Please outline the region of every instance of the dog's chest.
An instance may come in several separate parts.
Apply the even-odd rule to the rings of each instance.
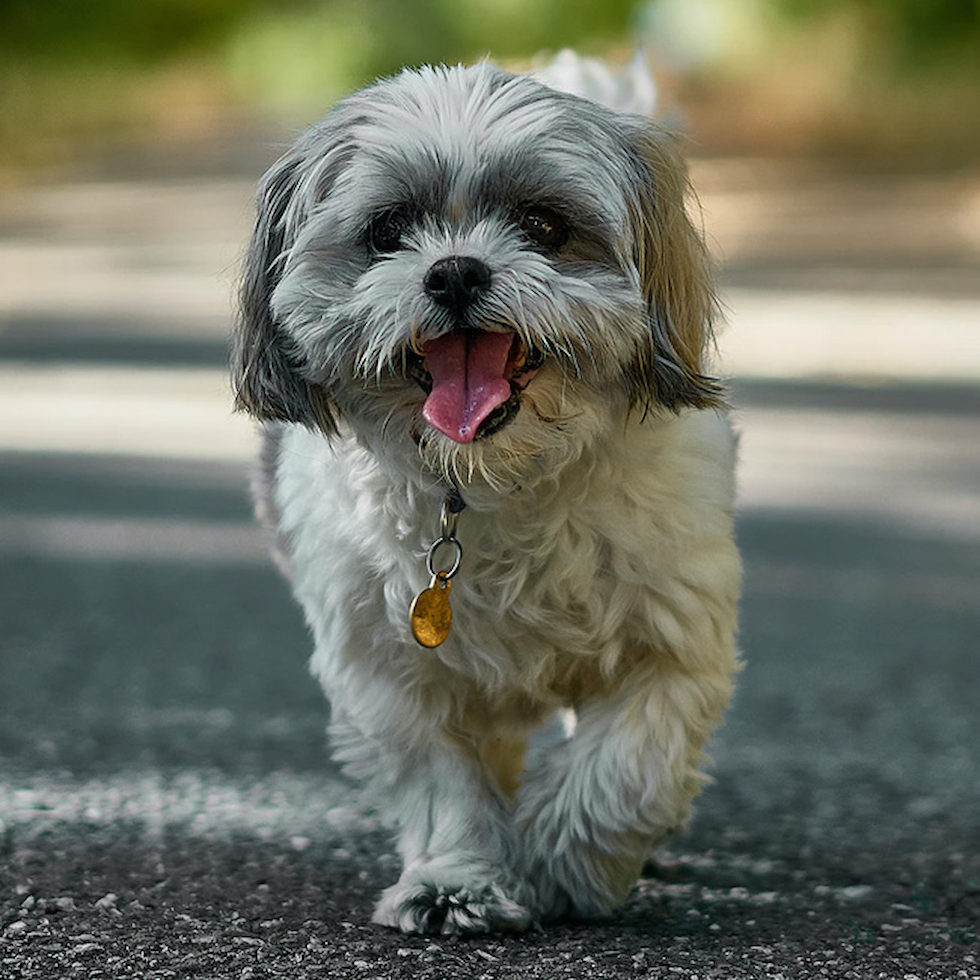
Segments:
[[[680,633],[691,628],[696,595],[729,588],[718,576],[738,577],[730,560],[731,447],[727,429],[720,420],[698,438],[685,439],[686,453],[671,447],[666,426],[606,455],[608,464],[564,468],[560,484],[470,505],[459,518],[458,535],[465,553],[451,590],[453,623],[449,639],[435,651],[415,646],[408,626],[411,599],[428,584],[424,553],[439,532],[439,497],[410,484],[396,485],[368,454],[351,444],[332,446],[298,428],[288,431],[278,454],[276,498],[280,534],[287,543],[294,586],[324,654],[339,666],[371,657],[398,662],[400,671],[450,671],[484,686],[542,690],[550,686],[574,687],[583,671],[607,672],[637,650],[675,646]],[[696,437],[704,422],[679,419],[670,427]]]
[[[617,513],[615,508],[580,507],[551,510],[548,515],[512,524],[476,515],[466,542],[466,524],[460,525],[468,556],[453,593],[454,633],[464,660],[473,647],[478,658],[491,657],[504,672],[522,674],[556,672],[564,678],[573,663],[580,667],[599,659],[618,659],[624,647],[649,631],[642,622],[661,548],[647,527],[625,528],[608,517]],[[660,568],[666,563],[666,556],[660,553]]]

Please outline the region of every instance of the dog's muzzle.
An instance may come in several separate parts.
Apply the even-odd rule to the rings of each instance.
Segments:
[[[457,443],[467,444],[498,431],[515,417],[520,407],[520,394],[543,360],[543,354],[512,331],[467,325],[478,311],[475,307],[492,286],[493,274],[486,262],[473,256],[450,255],[435,262],[424,275],[423,290],[431,302],[452,314],[457,326],[449,332],[422,342],[408,357],[408,374],[416,379],[427,393],[422,415],[428,423]]]

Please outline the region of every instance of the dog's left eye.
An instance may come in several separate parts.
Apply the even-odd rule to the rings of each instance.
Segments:
[[[368,228],[368,241],[373,251],[380,254],[395,252],[400,248],[405,233],[409,224],[408,214],[400,209],[394,209],[378,215],[370,224]]]
[[[524,234],[535,244],[544,248],[556,249],[564,245],[569,236],[567,226],[563,218],[555,211],[549,208],[541,206],[527,207],[522,213],[519,223]]]

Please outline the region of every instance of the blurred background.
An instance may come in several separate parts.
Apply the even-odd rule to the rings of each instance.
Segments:
[[[0,12],[0,159],[7,164],[49,165],[136,141],[215,139],[257,120],[306,123],[339,96],[403,65],[431,61],[471,61],[487,55],[515,67],[567,46],[617,61],[639,45],[648,52],[673,105],[680,103],[699,142],[712,153],[811,153],[867,159],[903,169],[940,165],[955,166],[976,158],[980,104],[980,28],[974,0],[613,0],[599,5],[583,0],[430,0],[148,0],[138,5],[112,0],[83,4],[38,4],[25,0],[6,0]]]
[[[640,47],[657,75],[659,116],[685,131],[706,233],[718,261],[727,322],[718,342],[721,369],[731,378],[742,449],[739,531],[747,565],[742,640],[749,667],[714,754],[716,780],[673,858],[695,884],[675,900],[703,913],[702,884],[731,876],[730,927],[755,892],[777,897],[752,905],[753,925],[772,912],[819,908],[853,940],[858,921],[975,942],[980,890],[979,700],[980,537],[980,5],[974,0],[147,0],[98,0],[85,4],[5,0],[0,6],[0,819],[8,885],[95,900],[95,890],[148,887],[160,876],[135,843],[128,859],[143,877],[127,886],[113,873],[112,843],[134,825],[177,865],[196,839],[284,840],[290,861],[329,827],[334,836],[368,826],[337,811],[347,792],[324,763],[325,704],[306,672],[306,630],[255,529],[245,485],[257,439],[249,422],[232,414],[225,367],[236,267],[249,231],[254,183],[296,133],[347,92],[404,64],[483,58],[520,70],[565,47],[622,64]],[[906,926],[895,908],[915,908],[920,926]],[[714,865],[687,858],[711,847]],[[64,867],[97,869],[66,880]]]

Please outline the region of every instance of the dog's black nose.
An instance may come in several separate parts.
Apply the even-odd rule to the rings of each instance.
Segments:
[[[477,258],[453,255],[440,260],[433,264],[425,275],[424,288],[427,295],[436,303],[460,314],[482,294],[489,289],[491,282],[491,270],[486,264]]]

